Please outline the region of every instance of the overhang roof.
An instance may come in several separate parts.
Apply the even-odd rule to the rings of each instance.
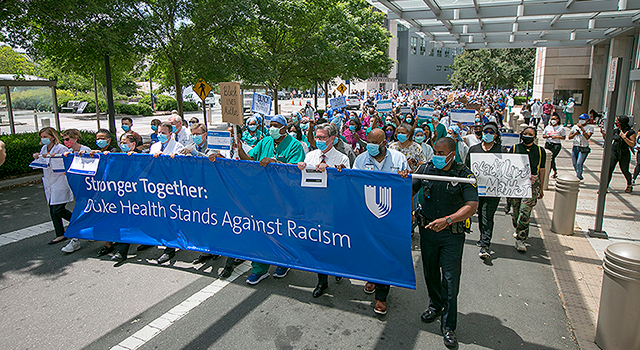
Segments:
[[[396,19],[412,27],[417,31],[426,35],[444,47],[463,47],[467,49],[493,48],[550,47],[569,47],[594,45],[628,30],[640,26],[640,0],[368,0],[376,7],[387,14],[388,19]]]

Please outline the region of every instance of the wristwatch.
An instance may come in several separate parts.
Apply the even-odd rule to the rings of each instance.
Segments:
[[[451,216],[446,216],[445,218],[448,225],[452,225],[453,222],[451,218],[449,217]]]

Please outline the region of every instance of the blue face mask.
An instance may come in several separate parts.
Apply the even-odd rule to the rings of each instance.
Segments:
[[[41,138],[41,143],[42,141],[43,145],[47,146],[48,145],[52,142],[51,141],[49,138]]]
[[[434,155],[432,158],[432,162],[434,166],[438,169],[442,169],[447,166],[448,162],[446,160],[447,156]]]
[[[370,155],[370,156],[374,157],[380,154],[380,145],[372,143],[367,143],[367,150]]]
[[[158,134],[158,140],[162,143],[166,143],[168,140],[168,136],[164,134]]]
[[[175,133],[177,132],[177,127],[174,125],[172,125],[172,132]]]
[[[407,139],[407,135],[405,134],[397,134],[397,137],[398,141],[402,143],[406,141]]]
[[[270,136],[275,140],[279,139],[281,136],[280,132],[280,128],[274,127],[270,127],[269,130]]]
[[[303,131],[306,131],[308,128],[309,124],[307,123],[301,123],[300,126]]]
[[[338,142],[338,137],[335,137],[333,143],[333,145],[336,145]]]
[[[481,119],[479,118],[475,118],[475,122],[478,123],[482,122],[481,121]]]
[[[423,136],[415,136],[414,138],[415,142],[420,143],[422,143],[424,141],[425,137]]]
[[[257,125],[248,125],[248,129],[251,131],[255,131],[257,129]]]
[[[355,132],[356,127],[354,125],[350,125],[349,128],[350,132]]]
[[[108,141],[106,140],[96,140],[96,144],[100,149],[104,148],[108,145]]]
[[[326,141],[316,140],[316,147],[321,151],[322,151],[326,150],[327,146],[327,145]]]
[[[131,129],[130,128],[128,125],[123,125],[121,126],[124,131],[127,132]]]
[[[494,134],[484,133],[482,138],[483,142],[488,143],[490,143],[494,141],[495,136]]]
[[[192,135],[192,139],[193,141],[196,145],[200,145],[203,141],[203,135]]]
[[[412,123],[412,119],[410,118],[406,118],[405,121],[410,124]]]
[[[128,152],[132,149],[128,146],[130,145],[124,144],[120,144],[120,149],[124,152]]]
[[[159,126],[153,125],[152,124],[151,128],[153,131],[157,131],[158,127]]]

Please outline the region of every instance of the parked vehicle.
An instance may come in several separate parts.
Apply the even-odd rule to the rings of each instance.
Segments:
[[[360,109],[361,104],[361,100],[359,96],[357,95],[349,95],[346,97],[346,101],[347,109],[351,108]]]

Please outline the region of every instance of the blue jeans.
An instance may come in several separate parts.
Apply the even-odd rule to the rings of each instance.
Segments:
[[[588,153],[584,153],[579,151],[579,147],[577,146],[573,146],[571,155],[573,166],[576,172],[577,177],[581,180],[583,179],[583,166],[586,159],[588,155]]]

